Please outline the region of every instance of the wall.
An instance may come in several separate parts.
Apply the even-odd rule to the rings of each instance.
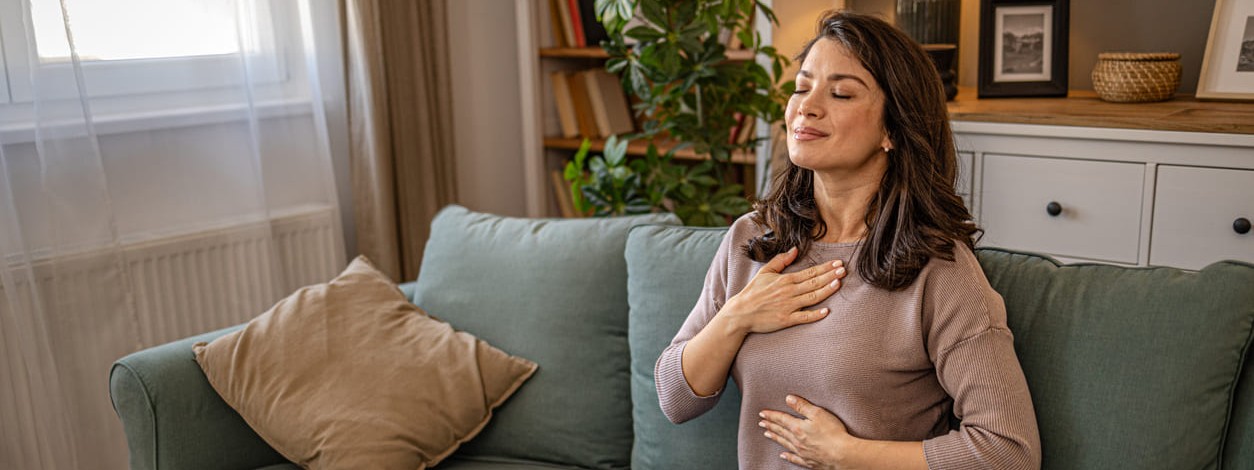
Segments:
[[[526,216],[524,169],[521,150],[523,145],[520,115],[519,59],[516,44],[516,19],[513,2],[497,0],[460,0],[449,3],[449,20],[453,110],[458,193],[461,204],[473,210],[513,216]]]
[[[806,43],[815,35],[817,22],[824,12],[835,9],[842,9],[848,3],[844,0],[774,0],[772,7],[780,22],[773,30],[772,43],[782,55],[791,59],[799,53]],[[781,77],[785,80],[792,80],[799,64],[793,63]]]
[[[1091,74],[1099,52],[1177,52],[1182,54],[1182,80],[1179,93],[1195,93],[1216,0],[1104,0],[1098,1],[1070,0],[1069,85],[1071,89],[1092,90]],[[977,86],[979,22],[980,0],[962,0],[962,31],[960,43],[959,85],[972,87]],[[895,0],[850,0],[851,6],[856,11],[879,14],[888,19],[894,18]]]

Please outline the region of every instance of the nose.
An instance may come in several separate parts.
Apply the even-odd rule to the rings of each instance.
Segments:
[[[797,111],[797,115],[813,118],[821,117],[821,110],[813,101],[815,93],[811,92],[798,96]]]

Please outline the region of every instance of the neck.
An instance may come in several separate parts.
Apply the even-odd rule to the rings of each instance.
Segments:
[[[827,229],[826,234],[818,241],[823,242],[843,243],[861,241],[867,234],[866,213],[872,199],[878,191],[883,172],[867,172],[860,175],[838,174],[814,172],[814,192],[816,204],[820,215]]]

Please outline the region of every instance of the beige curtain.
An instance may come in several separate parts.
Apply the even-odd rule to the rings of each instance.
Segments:
[[[410,281],[416,278],[432,217],[440,208],[457,200],[453,145],[450,66],[446,14],[448,0],[344,0],[346,40],[353,199],[358,250],[397,281]]]

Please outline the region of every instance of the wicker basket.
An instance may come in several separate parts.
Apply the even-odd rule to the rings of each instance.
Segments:
[[[1176,53],[1099,53],[1099,60],[1092,73],[1092,80],[1094,88],[1100,98],[1106,101],[1117,102],[1150,102],[1167,100],[1171,98],[1180,84],[1181,71],[1180,54]]]

